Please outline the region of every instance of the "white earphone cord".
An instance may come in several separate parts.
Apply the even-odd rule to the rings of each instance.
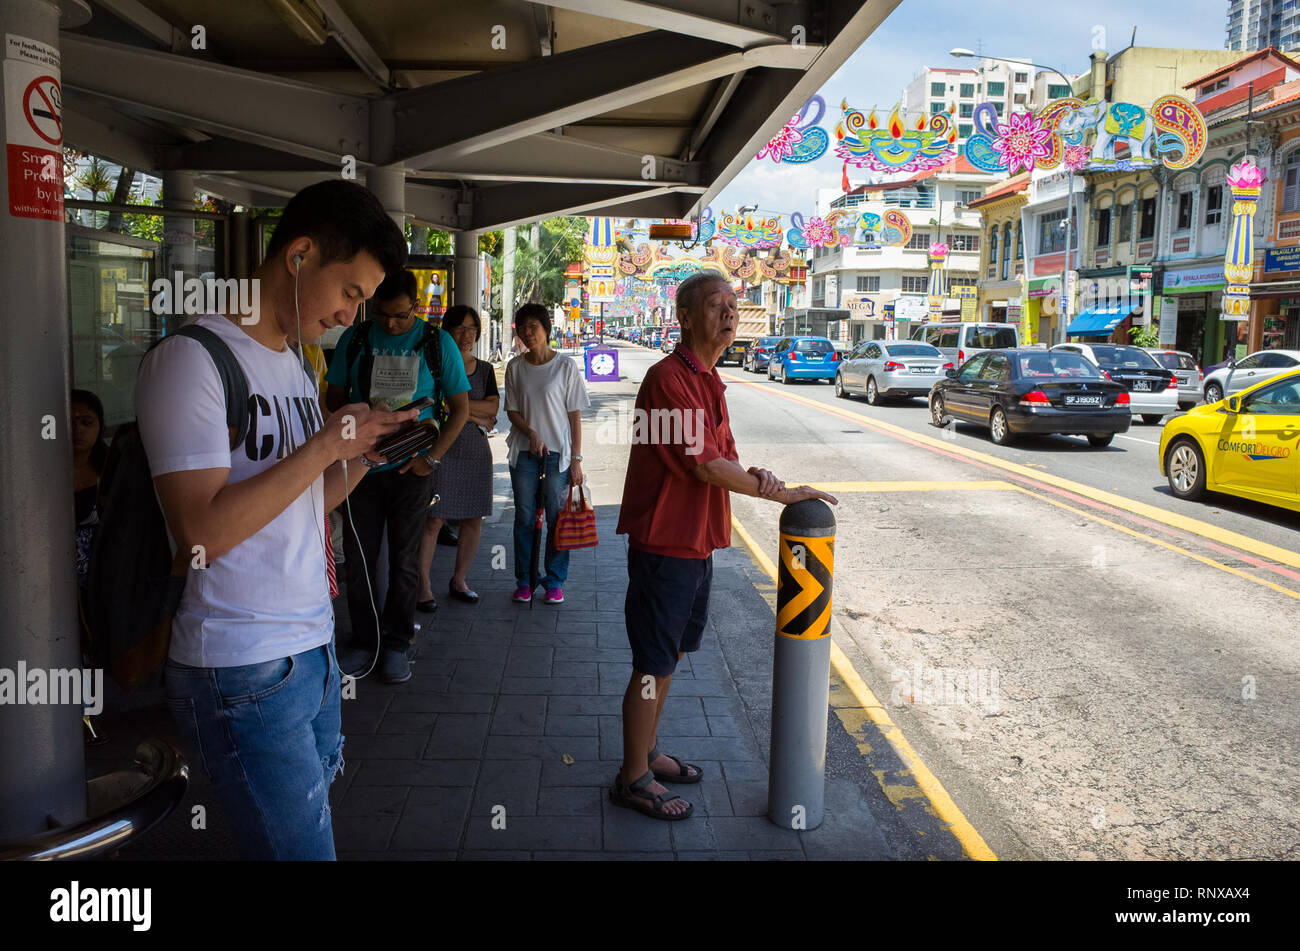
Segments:
[[[379,641],[369,666],[364,673],[357,675],[354,679],[363,679],[373,671],[377,663],[382,642],[382,635],[377,609],[366,563],[361,547],[359,535],[352,518],[349,495],[345,495],[344,504],[347,511],[348,522],[356,539],[369,594],[369,599],[375,621],[375,628]],[[294,257],[295,269],[295,312],[297,324],[298,355],[305,374],[315,380],[314,368],[309,371],[305,357],[301,335],[301,319],[299,303],[298,280],[301,263],[301,255]],[[323,535],[323,519],[315,508],[314,494],[309,493],[317,532],[320,540],[323,557],[329,559]],[[345,486],[348,484],[347,459],[342,459],[342,468]],[[319,400],[319,393],[308,395],[308,399]]]

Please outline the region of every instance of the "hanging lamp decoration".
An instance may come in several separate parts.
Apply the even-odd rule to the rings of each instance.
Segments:
[[[931,244],[928,251],[930,269],[928,289],[929,319],[936,322],[941,319],[946,295],[945,292],[944,269],[949,247],[943,243],[937,242]]]
[[[819,96],[813,96],[756,155],[758,161],[766,158],[775,163],[805,163],[813,161],[825,153],[829,146],[829,137],[825,130],[816,125],[825,113],[825,101]]]
[[[1222,314],[1225,319],[1248,320],[1250,308],[1250,284],[1254,270],[1254,246],[1253,221],[1259,196],[1266,177],[1266,173],[1247,158],[1232,167],[1226,179],[1233,198],[1232,212],[1233,216],[1231,236],[1225,254],[1224,270],[1226,285],[1222,299]]]

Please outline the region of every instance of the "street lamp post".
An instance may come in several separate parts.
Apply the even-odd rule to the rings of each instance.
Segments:
[[[1066,342],[1065,331],[1068,323],[1069,311],[1074,298],[1069,292],[1069,282],[1070,260],[1072,252],[1074,170],[1070,169],[1068,173],[1067,216],[1065,223],[1066,233],[1066,246],[1063,270],[1061,295],[1058,302],[1060,313],[1059,330],[1053,335],[1058,343]],[[963,48],[955,48],[949,51],[952,56],[958,58],[979,56],[983,59],[1019,65],[1032,66],[1058,75],[1072,92],[1072,81],[1062,72],[1051,67],[1028,63],[1013,59],[977,54],[971,50]]]

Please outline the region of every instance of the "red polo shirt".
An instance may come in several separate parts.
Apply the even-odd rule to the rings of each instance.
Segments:
[[[638,391],[630,431],[631,446],[617,532],[629,536],[629,544],[647,552],[681,558],[707,558],[714,550],[729,547],[731,534],[729,491],[696,479],[694,469],[717,458],[739,461],[721,379],[714,368],[703,368],[698,357],[679,342],[673,353],[650,368]]]

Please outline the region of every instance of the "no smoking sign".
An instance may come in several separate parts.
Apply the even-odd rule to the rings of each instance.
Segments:
[[[46,75],[32,80],[27,86],[23,94],[24,117],[31,128],[42,141],[51,146],[58,147],[63,143],[62,123],[61,91],[58,79],[52,76]]]
[[[52,220],[63,220],[63,111],[59,77],[49,66],[11,58],[4,61],[6,146],[9,210],[12,216]]]

